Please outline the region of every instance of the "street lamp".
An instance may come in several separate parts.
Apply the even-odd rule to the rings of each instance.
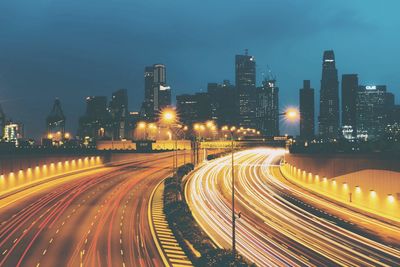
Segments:
[[[284,112],[279,114],[280,116],[284,116],[286,120],[293,122],[298,120],[299,118],[300,120],[300,112],[295,108],[289,108]],[[285,163],[285,157],[286,151],[285,151],[284,157],[283,160]],[[287,150],[287,148],[286,146],[288,145],[287,142],[285,146],[285,150]]]
[[[232,246],[233,262],[235,262],[236,258],[236,225],[235,206],[235,178],[234,173],[235,175],[234,168],[234,142],[233,133],[236,127],[232,127],[230,132],[231,134],[231,158],[232,170],[231,174],[232,178]]]
[[[234,160],[234,134],[236,131],[236,127],[234,126],[233,125],[230,129],[228,126],[224,126],[220,129],[223,131],[229,131],[231,139],[231,170],[232,186],[232,204],[231,202],[232,208],[232,247],[233,261],[237,260],[236,259],[236,225],[235,204],[235,181]]]
[[[175,139],[174,145],[175,144],[173,152],[173,165],[172,172],[173,176],[176,172],[176,170],[178,163],[177,154],[177,141],[175,137],[174,139],[173,129],[172,131],[172,126],[176,123],[177,119],[177,115],[175,110],[170,108],[167,108],[161,111],[161,122],[168,126],[168,128],[171,133],[172,141]]]
[[[141,130],[143,130],[143,140],[147,139],[146,138],[146,122],[139,122],[138,124],[138,128]]]
[[[285,118],[286,119],[290,121],[294,121],[299,119],[300,118],[300,114],[298,110],[295,108],[288,108],[287,110],[282,113],[278,114],[281,116],[284,116]]]

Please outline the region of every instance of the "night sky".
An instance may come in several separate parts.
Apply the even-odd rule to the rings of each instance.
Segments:
[[[399,19],[400,0],[375,1],[355,0],[331,1],[311,0],[307,1],[283,0],[268,1],[236,0],[170,0],[0,0],[0,102],[8,118],[25,123],[26,135],[38,138],[45,130],[45,119],[51,108],[55,97],[60,97],[67,120],[67,130],[76,132],[78,117],[84,113],[85,107],[84,97],[91,95],[110,95],[115,89],[128,88],[130,110],[138,110],[143,99],[143,71],[145,66],[155,63],[164,63],[167,67],[167,81],[171,85],[174,95],[205,90],[208,82],[220,82],[225,78],[234,82],[234,55],[242,52],[247,48],[250,54],[256,56],[258,83],[261,83],[263,73],[267,73],[269,69],[276,75],[280,91],[281,108],[298,105],[298,90],[302,85],[302,79],[311,79],[312,86],[319,92],[323,49],[331,49],[335,51],[339,73],[358,73],[361,84],[385,84],[400,99],[399,52],[400,46]],[[282,125],[282,132],[296,133],[296,127]]]

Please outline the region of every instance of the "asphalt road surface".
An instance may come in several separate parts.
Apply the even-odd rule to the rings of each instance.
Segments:
[[[171,174],[172,157],[170,153],[158,154],[136,154],[132,163],[109,167],[104,167],[82,173],[61,178],[39,185],[0,199],[0,266],[163,266],[152,238],[148,222],[148,199],[155,185],[164,178]]]

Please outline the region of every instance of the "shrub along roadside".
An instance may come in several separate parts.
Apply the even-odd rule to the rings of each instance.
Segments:
[[[178,168],[176,177],[170,177],[165,180],[164,197],[164,210],[170,227],[179,243],[195,266],[213,266],[217,267],[232,266],[256,266],[253,264],[251,265],[244,260],[242,256],[238,255],[234,263],[232,261],[232,251],[217,248],[212,241],[199,226],[193,217],[184,197],[182,186],[182,178],[191,171],[193,170],[194,166],[189,163]]]

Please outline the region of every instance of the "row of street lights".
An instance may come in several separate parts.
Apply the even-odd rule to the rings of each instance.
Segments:
[[[234,157],[234,134],[243,134],[245,135],[250,134],[255,136],[259,136],[261,134],[259,130],[249,128],[230,126],[224,126],[220,128],[226,139],[228,138],[228,133],[230,134],[231,144],[231,159],[232,197],[232,247],[233,261],[237,260],[236,259],[236,225],[235,202],[235,180]],[[188,130],[188,126],[184,126],[178,123],[178,120],[176,112],[174,109],[166,109],[161,112],[160,121],[161,125],[166,125],[172,134],[174,128],[183,130],[184,132]],[[194,132],[198,133],[199,140],[201,136],[200,133],[208,129],[213,133],[215,140],[215,137],[218,132],[218,128],[213,121],[208,121],[205,123],[194,123],[193,128]],[[295,109],[291,108],[284,112],[279,114],[279,116],[283,116],[289,121],[294,121],[300,118],[299,112]],[[176,134],[171,137],[175,143],[173,161],[173,176],[178,164],[177,153],[177,138]],[[147,124],[139,123],[139,128],[145,128]],[[240,218],[240,212],[239,215]]]

